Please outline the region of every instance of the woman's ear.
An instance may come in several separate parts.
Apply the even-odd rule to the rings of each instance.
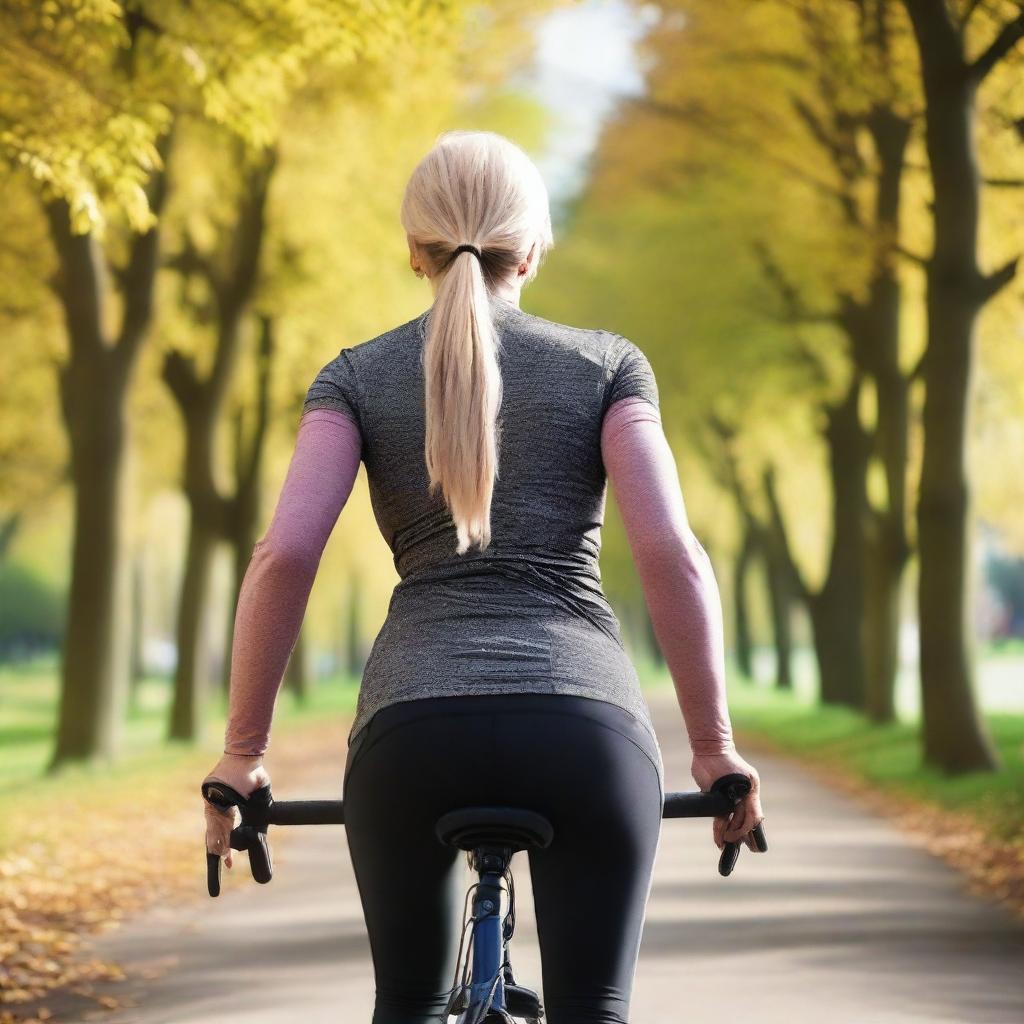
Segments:
[[[523,277],[528,273],[534,260],[537,249],[537,243],[535,240],[528,254],[525,262],[520,264],[518,268],[517,267],[518,276]]]
[[[412,237],[407,234],[407,239],[410,255],[410,266],[417,277],[424,277],[424,271],[419,258],[418,248]]]

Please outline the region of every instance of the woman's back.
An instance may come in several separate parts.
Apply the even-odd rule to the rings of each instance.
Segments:
[[[507,299],[491,297],[502,383],[502,399],[498,420],[500,457],[491,506],[490,545],[456,554],[456,532],[451,513],[439,494],[430,494],[424,457],[425,413],[422,357],[430,311],[370,341],[344,350],[322,370],[308,391],[303,413],[327,408],[344,413],[358,424],[374,512],[401,579],[366,666],[350,738],[354,738],[376,710],[396,702],[424,697],[476,693],[551,692],[596,697],[628,709],[654,733],[636,675],[622,645],[618,622],[602,590],[599,560],[607,490],[600,440],[603,417],[610,405],[626,397],[643,398],[658,408],[657,385],[645,356],[632,342],[608,331],[569,327],[527,313]]]

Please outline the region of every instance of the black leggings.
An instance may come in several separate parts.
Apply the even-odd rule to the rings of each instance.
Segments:
[[[547,849],[528,851],[542,967],[542,992],[547,1024],[624,1024],[627,1020],[643,924],[660,833],[663,790],[660,756],[646,729],[628,712],[604,700],[555,694],[494,694],[415,699],[379,710],[350,746],[343,783],[348,843],[367,927],[375,975],[376,998],[373,1024],[425,1024],[438,1021],[453,981],[466,887],[466,853],[440,844],[433,829],[444,812],[465,805],[499,804],[534,809],[551,820],[555,837]]]

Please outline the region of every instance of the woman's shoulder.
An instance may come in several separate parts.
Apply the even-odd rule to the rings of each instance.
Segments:
[[[632,344],[612,330],[602,327],[573,324],[547,318],[535,313],[524,313],[512,323],[512,329],[523,335],[531,335],[545,349],[560,349],[571,362],[581,360],[592,366],[595,372],[610,373],[621,362],[625,348]]]
[[[578,326],[552,320],[530,313],[523,316],[521,322],[527,330],[531,328],[544,335],[549,340],[560,340],[576,351],[602,367],[610,385],[619,375],[650,371],[646,354],[635,342],[621,334],[607,328]]]
[[[613,332],[603,328],[574,325],[545,318],[535,313],[522,311],[520,317],[516,320],[517,324],[556,336],[563,336],[576,342],[585,341],[598,349],[609,347],[618,336]]]
[[[315,408],[331,408],[345,412],[361,424],[362,420],[361,412],[366,382],[381,379],[383,368],[395,365],[402,351],[418,351],[418,347],[412,343],[417,337],[423,314],[364,341],[345,346],[321,368],[307,392],[303,406],[303,414]]]
[[[368,339],[354,343],[342,349],[338,356],[345,355],[358,363],[383,358],[388,358],[395,349],[412,342],[418,342],[422,336],[423,324],[428,311],[424,311],[417,316]]]

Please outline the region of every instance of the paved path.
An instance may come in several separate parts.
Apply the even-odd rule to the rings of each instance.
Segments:
[[[720,878],[708,820],[666,822],[662,833],[634,993],[632,1018],[635,1024],[713,1024],[725,1020],[780,1024],[912,1024],[927,1022],[1018,1024],[1024,1020],[1024,927],[1010,913],[967,895],[961,876],[846,796],[827,790],[784,760],[747,754],[761,772],[770,849],[764,856],[743,851],[733,877]],[[124,963],[131,979],[108,989],[120,997],[133,993],[138,1006],[99,1017],[110,1024],[302,1024],[369,1023],[372,1001],[371,961],[342,828],[326,828],[277,832],[274,881],[264,888],[246,877],[247,866],[236,861],[220,898],[150,913],[98,939],[98,953]],[[539,988],[540,970],[525,854],[514,858],[518,918],[512,961],[520,982]],[[650,697],[666,761],[668,789],[693,789],[684,730],[670,694]],[[303,784],[302,797],[336,796],[334,767],[327,778]],[[197,887],[206,885],[197,859]]]

